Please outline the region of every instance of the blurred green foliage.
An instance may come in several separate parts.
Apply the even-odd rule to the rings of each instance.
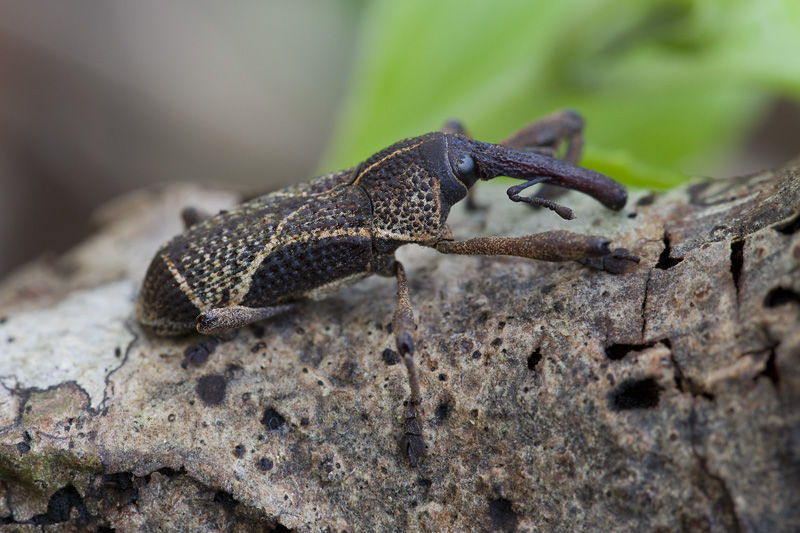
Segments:
[[[447,118],[459,118],[476,138],[495,142],[538,117],[567,106],[578,110],[587,118],[586,147],[583,164],[605,172],[626,183],[647,186],[669,186],[684,180],[682,173],[728,156],[774,95],[800,100],[800,0],[590,0],[465,2],[454,0],[378,0],[365,3],[350,89],[324,165],[325,169],[346,167],[399,139],[438,129]]]

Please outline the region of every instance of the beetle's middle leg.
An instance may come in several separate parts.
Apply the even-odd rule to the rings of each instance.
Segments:
[[[425,453],[425,446],[422,436],[422,430],[417,417],[417,407],[420,402],[420,389],[418,372],[413,359],[414,346],[412,334],[415,327],[413,313],[410,302],[405,270],[400,262],[396,261],[394,265],[398,286],[398,303],[392,319],[392,328],[395,335],[398,351],[407,369],[411,393],[406,416],[405,433],[400,442],[401,451],[408,459],[412,467],[416,467],[418,459]]]
[[[611,249],[609,240],[601,237],[585,235],[566,231],[550,231],[518,237],[485,237],[472,239],[465,241],[454,241],[442,240],[432,245],[438,252],[449,254],[472,255],[507,255],[552,262],[575,260],[585,260],[590,266],[616,273],[625,271],[630,264],[639,262],[639,258],[624,248]]]
[[[499,144],[522,151],[533,151],[540,154],[545,150],[551,150],[552,154],[543,154],[558,157],[558,152],[561,145],[565,143],[566,147],[561,159],[572,164],[578,164],[581,155],[583,144],[583,133],[584,121],[581,115],[574,111],[565,109],[546,116],[521,129]],[[556,198],[564,192],[562,188],[545,183],[539,189],[526,203],[534,206],[541,205],[547,207],[544,202],[535,199],[547,201]]]

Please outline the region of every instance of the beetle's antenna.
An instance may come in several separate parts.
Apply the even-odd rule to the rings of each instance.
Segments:
[[[525,152],[503,146],[469,140],[469,153],[477,165],[481,179],[485,181],[500,176],[532,180],[521,187],[543,182],[584,193],[593,197],[609,208],[618,210],[625,206],[628,191],[622,185],[601,173],[560,160],[533,153]],[[563,207],[555,212],[562,214],[567,214]]]
[[[549,209],[555,212],[561,217],[566,220],[572,220],[577,217],[570,208],[557,204],[550,200],[536,196],[528,197],[519,196],[521,192],[526,189],[537,184],[548,181],[551,177],[539,177],[521,184],[510,187],[507,191],[509,198],[515,202],[521,202],[536,206],[541,206]]]

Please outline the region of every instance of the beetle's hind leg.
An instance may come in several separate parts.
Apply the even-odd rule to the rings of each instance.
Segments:
[[[392,328],[395,335],[398,352],[402,358],[407,370],[411,394],[406,414],[405,433],[400,442],[401,451],[408,459],[411,466],[416,468],[418,460],[425,454],[425,446],[422,436],[422,429],[417,417],[417,407],[420,402],[420,389],[418,372],[413,359],[414,347],[412,333],[415,327],[413,313],[410,302],[405,271],[400,262],[395,262],[395,271],[398,287],[398,303],[392,319]]]
[[[212,216],[209,212],[195,207],[192,206],[184,208],[181,212],[181,218],[184,224],[185,230],[204,220]]]
[[[438,252],[449,254],[472,255],[507,255],[553,262],[576,260],[584,260],[588,265],[615,273],[623,272],[630,266],[639,262],[639,258],[624,248],[611,249],[609,239],[563,231],[549,231],[517,237],[487,237],[471,239],[466,241],[451,241],[443,240],[432,245]]]

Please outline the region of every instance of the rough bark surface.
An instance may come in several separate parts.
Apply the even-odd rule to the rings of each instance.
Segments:
[[[451,226],[458,237],[519,234],[558,228],[609,236],[642,256],[640,267],[618,277],[577,264],[545,264],[522,259],[444,256],[423,248],[403,250],[418,327],[415,333],[422,386],[422,422],[429,454],[412,470],[397,451],[410,391],[388,327],[397,297],[392,279],[372,279],[244,331],[221,345],[204,366],[181,369],[184,351],[199,338],[168,340],[145,337],[133,319],[133,302],[145,268],[159,244],[180,230],[178,212],[188,204],[216,210],[233,204],[231,196],[178,186],[121,199],[101,215],[98,234],[63,257],[27,266],[0,286],[0,525],[13,530],[51,524],[54,529],[297,531],[523,531],[604,530],[627,531],[800,531],[800,160],[784,168],[744,178],[694,185],[659,196],[636,192],[624,212],[612,213],[576,193],[564,197],[580,218],[568,224],[552,214],[509,204],[502,190],[489,185],[477,190],[485,211],[453,213]]]

